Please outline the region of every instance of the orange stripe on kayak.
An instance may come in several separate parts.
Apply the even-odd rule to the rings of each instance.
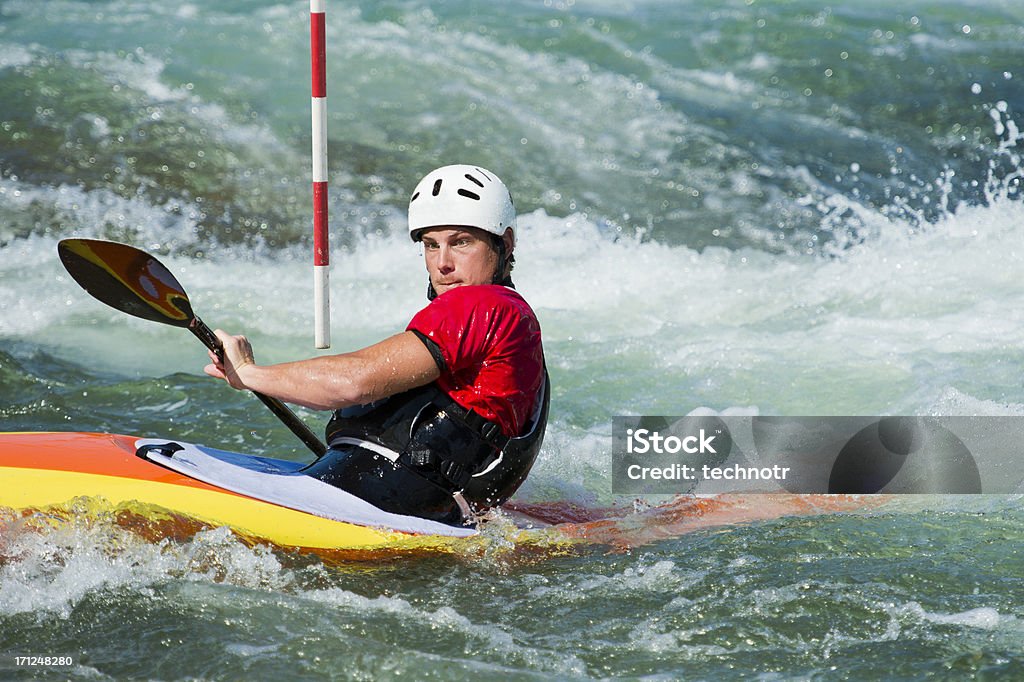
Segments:
[[[165,468],[136,456],[134,443],[138,439],[133,436],[94,433],[66,432],[35,433],[0,433],[0,467],[23,468],[84,473],[163,483],[207,490],[215,490],[222,493],[236,495]]]

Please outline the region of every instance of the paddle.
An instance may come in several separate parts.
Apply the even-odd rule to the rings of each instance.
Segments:
[[[208,348],[222,358],[224,354],[222,344],[209,327],[194,314],[187,295],[170,271],[153,256],[134,247],[114,242],[84,239],[65,239],[58,243],[58,253],[64,266],[77,283],[96,299],[120,311],[145,319],[188,329]],[[325,453],[327,448],[311,430],[281,401],[257,392],[253,392],[317,457]]]

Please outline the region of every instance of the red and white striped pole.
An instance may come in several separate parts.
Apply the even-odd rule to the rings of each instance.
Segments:
[[[325,0],[310,0],[311,87],[312,99],[312,181],[314,220],[314,289],[315,311],[315,348],[330,348],[329,241],[327,187],[328,183],[327,150],[325,27]]]

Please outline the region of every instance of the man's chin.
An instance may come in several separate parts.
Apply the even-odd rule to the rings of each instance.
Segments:
[[[445,293],[447,291],[464,285],[466,283],[460,282],[455,283],[439,285],[435,284],[434,289],[438,295]]]

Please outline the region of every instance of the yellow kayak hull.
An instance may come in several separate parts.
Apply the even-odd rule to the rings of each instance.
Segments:
[[[325,518],[225,490],[188,477],[136,456],[134,436],[88,433],[0,433],[0,506],[19,511],[38,510],[69,505],[79,498],[103,500],[113,507],[133,511],[158,509],[212,526],[228,526],[246,539],[269,541],[279,546],[313,550],[409,550],[449,548],[467,539],[432,535],[421,535],[359,525]]]

